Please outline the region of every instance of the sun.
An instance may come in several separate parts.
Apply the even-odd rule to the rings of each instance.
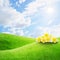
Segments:
[[[55,8],[49,7],[46,9],[46,13],[49,14],[53,14],[55,10],[53,9]]]

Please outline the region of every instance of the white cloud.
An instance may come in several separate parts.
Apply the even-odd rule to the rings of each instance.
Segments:
[[[48,20],[47,26],[48,25],[52,24],[54,20]]]
[[[24,31],[21,29],[15,28],[11,28],[10,31],[12,34],[20,35],[23,36],[24,35]]]
[[[3,6],[3,0],[0,0],[0,6]]]
[[[12,31],[10,33],[21,35],[24,35],[23,29],[22,31],[21,28],[25,27],[25,28],[31,25],[31,21],[30,17],[26,18],[25,17],[23,14],[17,11],[15,10],[17,9],[12,8],[10,5],[9,0],[3,0],[5,1],[1,0],[0,1],[0,24],[4,26],[4,28],[10,27],[9,31]],[[5,32],[8,33],[10,32]],[[24,1],[25,0],[23,0],[23,1]],[[7,4],[6,5],[6,3],[7,3]],[[18,29],[19,28],[21,29]],[[16,31],[16,29],[17,29],[17,30]]]
[[[24,33],[23,29],[15,27],[5,26],[2,28],[7,29],[5,28],[9,29],[6,31],[1,32],[3,33],[14,34],[23,36],[24,34]]]
[[[44,4],[45,6],[45,3],[40,1],[41,0],[37,1],[38,0],[34,1],[27,5],[26,9],[25,7],[26,11],[22,14],[24,14],[28,16],[29,14],[29,16],[37,12],[39,7],[43,6]]]
[[[27,10],[24,12],[25,15],[31,15],[34,14],[39,11],[39,8],[41,9],[41,8],[44,8],[54,3],[55,2],[60,0],[36,0],[27,5],[27,7],[25,8]],[[51,10],[50,12],[52,12]],[[52,9],[51,9],[52,10]]]
[[[19,2],[20,4],[26,1],[27,0],[19,0]]]
[[[37,30],[39,30],[43,33],[46,33],[47,32],[53,35],[54,36],[59,37],[60,35],[60,25],[54,25],[56,26],[48,27],[37,27]]]
[[[25,2],[27,0],[20,0],[16,1],[16,6],[19,7],[20,5],[21,4]]]
[[[0,0],[0,7],[7,7],[11,5],[8,3],[10,3],[9,0]]]
[[[4,7],[6,6],[2,7],[3,8],[0,7],[1,8],[0,11],[0,24],[5,25],[13,25],[13,26],[18,24],[21,25],[27,26],[31,24],[31,20],[28,16],[28,18],[23,18],[25,17],[22,13],[18,12],[14,9],[13,8],[8,6],[9,7]],[[1,4],[5,5],[2,3],[1,3]],[[5,0],[5,1],[6,1],[7,0]],[[3,2],[3,1],[2,0],[2,2]]]
[[[36,0],[28,4],[27,7],[26,7],[24,12],[22,13],[18,12],[13,8],[10,6],[10,4],[9,0],[0,0],[0,24],[5,26],[3,27],[5,28],[10,27],[9,32],[5,32],[7,33],[11,33],[20,35],[24,35],[24,30],[21,29],[24,28],[25,28],[30,26],[32,22],[31,21],[30,15],[31,16],[33,17],[35,13],[36,14],[38,13],[36,12],[41,13],[42,12],[42,13],[45,17],[46,18],[45,14],[43,14],[45,13],[39,10],[40,9],[44,10],[42,9],[44,9],[45,12],[45,10],[47,7],[46,6],[52,7],[50,5],[57,1],[60,1],[58,0]],[[40,27],[39,29],[43,31],[41,32],[49,32],[58,36],[59,36],[60,30],[59,28],[60,26],[58,27],[54,26],[56,27]],[[52,19],[48,19],[49,17],[46,19],[48,20],[43,20],[46,22],[48,22],[47,26],[48,25],[49,25],[54,21]],[[20,4],[26,1],[27,0],[18,0],[20,1],[15,3],[18,5],[20,5],[17,3],[21,3]],[[40,34],[33,33],[29,35],[33,36],[31,35],[35,34],[38,35]],[[29,18],[26,17],[27,15],[28,17]],[[39,32],[38,30],[37,32]],[[48,10],[48,12],[49,12],[49,11]],[[52,11],[51,10],[51,12],[52,12]],[[26,33],[27,33],[27,32],[26,31]]]
[[[9,31],[5,32],[7,31],[1,33],[13,34],[14,36],[14,34],[18,35],[23,36],[24,34],[23,30],[17,30],[19,31],[11,30],[13,31]]]
[[[21,26],[19,27],[23,26],[21,27],[25,26],[29,26],[31,23],[31,19],[29,18],[24,18],[24,15],[11,8],[7,9],[3,9],[5,10],[1,9],[0,12],[0,24],[7,25],[8,25],[12,26],[10,25],[15,26]]]
[[[51,25],[54,22],[55,19],[57,14],[57,11],[54,5],[56,2],[59,2],[60,0],[36,0],[28,4],[27,7],[25,8],[25,11],[23,13],[25,16],[32,16],[33,19],[34,15],[36,15],[39,16],[39,12],[41,17],[41,18],[40,17],[38,17],[37,22],[41,22],[43,20],[43,24],[45,24],[45,25]],[[42,17],[43,17],[43,18]],[[41,18],[42,18],[42,19]],[[39,21],[38,21],[39,20]]]

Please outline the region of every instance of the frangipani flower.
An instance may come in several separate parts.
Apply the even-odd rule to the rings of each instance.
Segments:
[[[57,41],[56,37],[52,37],[54,36],[47,34],[49,33],[45,33],[44,35],[37,38],[36,37],[37,42],[43,42],[41,43],[51,42],[56,43]]]
[[[52,37],[52,42],[56,43],[57,41],[58,40],[54,37]]]
[[[41,42],[44,43],[45,43],[45,37],[43,35],[41,38]]]
[[[39,42],[41,41],[41,37],[37,37],[36,39],[38,43]]]
[[[48,37],[50,35],[47,33],[45,33],[44,36]]]

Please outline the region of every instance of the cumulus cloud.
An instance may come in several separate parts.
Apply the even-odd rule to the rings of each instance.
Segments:
[[[12,31],[9,31],[5,32],[7,31],[1,33],[13,34],[14,36],[14,34],[18,35],[23,36],[24,34],[23,30],[16,30],[18,31],[14,30],[10,30]]]
[[[27,0],[19,0],[19,2],[20,4],[26,1]]]
[[[23,26],[21,27],[26,26],[27,26],[31,24],[31,19],[29,18],[24,18],[24,15],[19,12],[18,12],[12,8],[7,8],[9,9],[4,8],[6,9],[1,9],[0,12],[0,24],[7,25],[8,25],[12,26],[10,25],[15,26]]]
[[[31,21],[30,17],[26,18],[25,17],[23,14],[17,11],[13,8],[10,6],[9,0],[5,0],[4,2],[4,0],[0,0],[0,25],[3,25],[5,28],[10,27],[10,30],[8,31],[13,31],[9,33],[15,33],[13,34],[17,33],[16,34],[24,35],[23,30],[19,29],[16,28],[21,28],[30,26],[31,22]],[[22,0],[20,0],[20,1],[21,1]],[[24,1],[25,0],[23,0],[23,1]],[[7,4],[6,5],[6,3],[7,3]],[[16,29],[17,29],[17,30],[16,31]]]
[[[25,7],[25,12],[23,14],[31,16],[29,15],[31,15],[37,12],[39,7],[43,6],[44,4],[45,6],[45,3],[40,1],[41,0],[37,1],[39,0],[36,0],[27,5],[26,9]]]
[[[10,0],[0,0],[0,9],[2,7],[6,7],[10,6],[9,1]]]
[[[25,2],[27,0],[20,0],[16,1],[16,6],[19,7],[20,5],[21,4]]]
[[[35,35],[38,36],[38,35],[41,35],[39,34],[39,30],[40,30],[40,33],[42,32],[43,34],[44,32],[48,32],[56,36],[59,36],[60,33],[60,28],[57,26],[54,27],[54,26],[51,26],[51,27],[46,27],[54,23],[54,20],[55,20],[57,13],[56,7],[55,7],[56,5],[55,4],[56,2],[59,2],[60,0],[36,0],[27,5],[27,7],[25,8],[25,11],[23,12],[24,15],[26,15],[26,16],[32,16],[33,17],[36,13],[38,16],[40,16],[38,15],[39,12],[40,14],[44,18],[42,20],[43,21],[43,26],[45,24],[47,25],[44,27],[41,26],[41,27],[40,26],[38,30],[34,30],[34,33],[29,34],[32,36],[33,35],[35,36]],[[38,22],[40,22],[41,25],[41,18],[38,18],[36,23],[38,24]],[[39,19],[39,21],[38,20]],[[36,31],[38,31],[36,32]],[[55,5],[55,6],[54,5]]]
[[[53,4],[57,2],[58,1],[60,0],[36,0],[32,2],[27,5],[27,8],[26,6],[24,13],[23,11],[23,15],[27,16],[31,16],[33,19],[33,16],[37,14],[39,17],[39,12],[41,16],[42,18],[43,16],[43,19],[44,23],[48,25],[52,24],[54,20],[55,16],[56,18],[57,12],[56,14],[56,9]],[[38,17],[40,21],[41,23],[41,18]],[[37,21],[38,23],[38,20]],[[48,24],[47,23],[48,21]]]
[[[27,10],[23,13],[26,15],[30,15],[34,14],[39,11],[39,7],[40,9],[43,8],[43,9],[47,7],[46,6],[53,4],[55,2],[60,1],[58,0],[36,0],[28,4],[26,8],[25,9]]]
[[[47,32],[57,37],[59,37],[60,35],[60,25],[54,25],[56,26],[48,27],[37,27],[37,30],[39,30],[43,33],[42,34],[46,32]]]
[[[38,24],[38,22],[41,22],[41,20],[40,17],[37,19],[37,22],[34,23],[33,21],[33,24],[32,24],[32,21],[31,21],[31,15],[33,19],[33,16],[36,14],[38,15],[38,13],[40,13],[40,15],[43,17],[43,20],[42,20],[44,23],[43,24],[45,23],[45,24],[47,24],[47,26],[50,25],[54,21],[54,19],[56,16],[53,17],[52,18],[53,14],[50,14],[49,11],[51,12],[53,12],[53,10],[55,10],[55,8],[54,9],[52,9],[53,7],[52,5],[53,5],[53,3],[57,2],[57,1],[59,1],[59,0],[34,0],[34,1],[28,4],[27,4],[27,6],[26,6],[25,11],[23,13],[21,13],[15,10],[17,10],[11,7],[11,5],[9,0],[0,0],[0,25],[3,25],[4,26],[4,28],[7,28],[10,27],[8,32],[7,32],[6,33],[13,33],[13,34],[24,35],[24,30],[22,30],[22,28],[26,28],[26,27],[29,27],[31,24],[33,25],[33,24],[36,24],[37,23]],[[59,36],[59,33],[60,31],[59,31],[60,29],[59,29],[60,26],[59,27],[55,26],[55,27],[38,27],[40,29],[34,30],[35,32],[29,34],[31,36],[37,35],[37,36],[40,35],[38,31],[40,30],[40,31],[42,31],[42,32],[49,32],[56,35]],[[27,0],[18,0],[18,2],[16,2],[16,5],[20,6],[20,4],[21,4]],[[25,33],[28,33],[28,32],[25,32]],[[51,11],[49,9],[51,9]],[[46,10],[48,10],[48,12]],[[49,7],[51,7],[49,8]],[[38,20],[39,19],[39,21]],[[55,13],[55,12],[54,12]],[[5,32],[4,33],[5,33]],[[41,32],[40,33],[41,33]]]

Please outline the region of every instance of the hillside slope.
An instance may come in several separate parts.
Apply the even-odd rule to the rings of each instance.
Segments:
[[[49,43],[45,44],[33,42],[33,43],[26,44],[23,46],[18,47],[18,48],[7,50],[0,50],[0,60],[60,60],[60,41],[58,43],[54,44],[47,44]],[[60,39],[59,37],[58,40],[60,40]],[[34,40],[33,38],[32,40]],[[20,36],[20,38],[21,38],[21,37]]]
[[[0,50],[4,50],[17,48],[30,43],[34,42],[34,39],[33,38],[29,38],[21,36],[19,36],[8,34],[4,34],[0,33]],[[33,39],[33,40],[32,41],[32,39]]]

